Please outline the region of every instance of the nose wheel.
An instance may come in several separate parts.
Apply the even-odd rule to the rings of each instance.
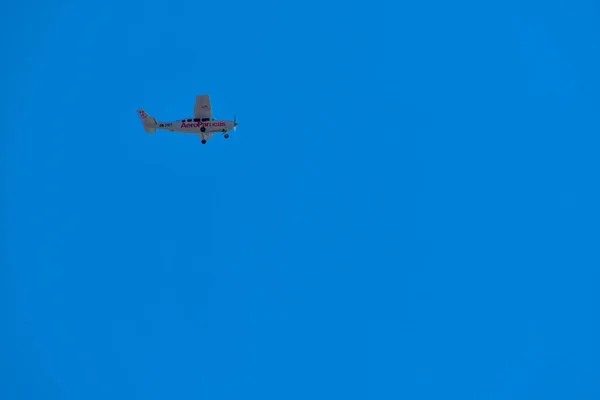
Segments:
[[[203,139],[201,142],[202,144],[206,144],[206,140]]]
[[[225,134],[224,137],[225,139],[229,138],[229,134]]]

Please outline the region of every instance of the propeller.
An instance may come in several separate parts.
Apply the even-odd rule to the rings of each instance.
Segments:
[[[237,123],[236,115],[234,113],[234,131],[236,131],[236,128],[238,124]]]

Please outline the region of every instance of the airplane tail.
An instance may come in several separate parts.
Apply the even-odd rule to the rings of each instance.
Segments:
[[[137,112],[143,124],[143,125],[145,132],[150,134],[156,132],[157,122],[155,118],[150,116],[142,109],[138,109]]]

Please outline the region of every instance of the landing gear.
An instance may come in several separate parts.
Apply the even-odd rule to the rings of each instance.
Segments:
[[[225,134],[224,137],[225,139],[229,138],[229,134]]]
[[[202,141],[202,144],[206,144],[206,140],[202,139],[201,143]]]
[[[203,125],[200,129],[201,132],[205,132],[206,130],[206,129]]]

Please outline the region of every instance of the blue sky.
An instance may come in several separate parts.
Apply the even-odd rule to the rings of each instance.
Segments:
[[[3,5],[2,199],[0,395],[3,399],[334,399],[600,399],[600,338],[598,179],[600,5],[593,1],[397,2],[387,1],[221,2],[12,2]],[[238,117],[239,129],[227,140],[217,137],[204,146],[197,137],[171,133],[145,134],[135,111],[139,106],[163,121],[191,116],[196,94],[210,93],[216,118]]]

